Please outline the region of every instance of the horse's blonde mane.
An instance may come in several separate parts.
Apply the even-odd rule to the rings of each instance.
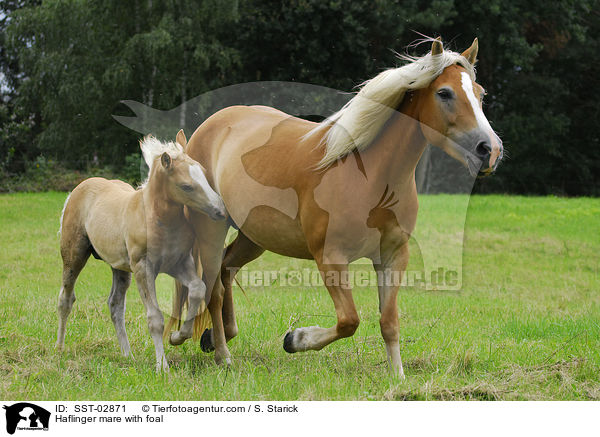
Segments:
[[[174,159],[184,153],[182,146],[175,142],[170,141],[168,142],[162,142],[153,136],[152,135],[148,135],[140,141],[140,146],[145,161],[149,168],[149,175],[152,171],[153,164],[156,158],[166,152]]]
[[[325,154],[319,163],[317,168],[325,168],[340,158],[355,150],[360,151],[365,150],[375,138],[383,126],[402,101],[406,92],[426,87],[450,65],[457,64],[466,69],[474,82],[475,80],[475,70],[468,60],[460,54],[445,49],[441,54],[435,55],[429,53],[422,57],[414,57],[406,55],[399,55],[399,59],[411,62],[401,67],[386,70],[360,85],[360,91],[344,107],[321,123],[307,134],[305,138],[325,132],[320,143],[325,145]]]

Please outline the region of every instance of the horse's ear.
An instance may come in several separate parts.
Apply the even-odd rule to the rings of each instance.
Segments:
[[[161,163],[165,169],[169,169],[172,163],[172,161],[170,155],[166,152],[164,152],[161,156]]]
[[[471,46],[466,50],[462,53],[462,56],[466,58],[469,62],[471,65],[475,65],[476,61],[477,61],[478,47],[478,40],[479,39],[475,38]]]
[[[437,37],[433,42],[432,44],[431,53],[433,55],[439,55],[443,53],[443,46],[442,42],[441,37]]]
[[[187,140],[183,129],[181,129],[177,134],[176,138],[176,142],[185,149],[187,142]]]

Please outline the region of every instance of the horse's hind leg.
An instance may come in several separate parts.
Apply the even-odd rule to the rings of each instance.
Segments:
[[[131,281],[131,273],[123,271],[117,270],[113,268],[113,281],[110,295],[108,299],[108,304],[110,312],[122,353],[126,357],[131,355],[131,351],[130,346],[125,328],[125,323],[124,319],[126,303],[126,293]]]
[[[70,235],[61,235],[61,254],[63,261],[62,286],[59,294],[58,305],[59,322],[56,345],[56,348],[60,350],[64,347],[67,320],[75,300],[74,286],[77,278],[87,261],[91,253],[89,239],[80,233],[74,233]]]
[[[251,241],[240,231],[234,241],[228,246],[222,263],[221,272],[221,279],[224,289],[222,315],[226,341],[228,341],[237,335],[238,331],[234,309],[232,285],[235,276],[238,270],[242,267],[260,256],[265,250]],[[211,329],[207,329],[202,335],[201,344],[202,349],[206,352],[214,350],[214,345]]]
[[[257,258],[264,253],[265,249],[257,245],[250,240],[240,231],[235,240],[228,248],[222,264],[221,277],[224,288],[223,319],[226,337],[228,341],[237,335],[238,331],[234,310],[232,284],[237,271],[244,266]]]

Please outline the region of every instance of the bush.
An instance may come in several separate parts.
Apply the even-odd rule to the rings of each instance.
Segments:
[[[136,162],[128,157],[127,164],[121,172],[117,172],[113,167],[109,166],[104,167],[90,166],[85,171],[69,170],[55,160],[46,158],[39,155],[35,160],[24,163],[24,172],[17,174],[13,174],[0,167],[0,192],[31,192],[54,191],[70,191],[82,181],[90,177],[96,176],[111,179],[120,179],[135,185],[140,180],[139,157]],[[134,164],[138,170],[133,171]]]

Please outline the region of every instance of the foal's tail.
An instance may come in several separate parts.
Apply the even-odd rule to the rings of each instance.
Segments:
[[[171,316],[164,329],[163,338],[167,339],[174,327],[178,330],[181,326],[184,307],[186,307],[188,302],[188,291],[187,287],[184,287],[181,282],[175,280],[175,287],[173,295],[172,310]],[[207,308],[205,307],[204,311],[195,317],[193,331],[193,339],[196,340],[200,339],[205,329],[210,328],[212,324],[210,314]]]

